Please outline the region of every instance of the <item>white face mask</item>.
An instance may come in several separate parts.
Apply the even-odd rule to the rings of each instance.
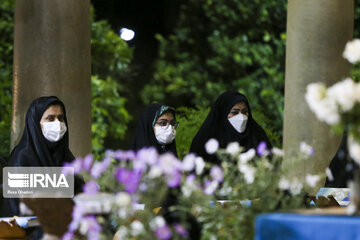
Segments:
[[[175,139],[176,133],[176,132],[175,128],[171,126],[169,128],[169,126],[165,129],[164,129],[160,126],[155,126],[155,132],[156,132],[155,136],[159,144],[167,144],[171,143]]]
[[[57,120],[56,121],[50,122],[41,122],[41,123],[43,127],[42,131],[44,136],[48,141],[52,142],[56,142],[60,140],[63,137],[67,130],[67,128],[64,122],[61,122]]]
[[[238,114],[228,119],[230,123],[239,133],[243,133],[245,131],[248,119],[249,118],[245,115],[241,113]]]

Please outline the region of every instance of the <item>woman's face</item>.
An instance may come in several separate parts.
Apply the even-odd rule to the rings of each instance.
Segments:
[[[59,105],[50,105],[43,114],[41,119],[40,122],[52,122],[57,120],[61,122],[64,122],[64,116],[62,107]],[[42,129],[43,127],[40,123],[41,127]]]
[[[240,113],[241,113],[247,116],[248,118],[249,116],[248,108],[245,102],[239,102],[237,103],[233,106],[228,114],[227,118],[229,119],[230,118],[239,114]]]
[[[167,125],[172,124],[176,121],[175,120],[173,113],[169,112],[166,112],[158,118],[155,124],[155,126],[169,126]],[[156,136],[156,130],[154,126],[154,132]]]

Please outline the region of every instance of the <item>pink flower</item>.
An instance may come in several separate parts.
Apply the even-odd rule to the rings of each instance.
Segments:
[[[155,230],[155,235],[158,239],[165,240],[169,239],[173,236],[172,235],[170,228],[165,224],[161,226],[158,226]]]

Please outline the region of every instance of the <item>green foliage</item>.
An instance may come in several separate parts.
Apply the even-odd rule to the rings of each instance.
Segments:
[[[0,118],[0,141],[1,145],[0,150],[0,155],[7,157],[9,156],[10,144],[10,135],[11,117],[12,95],[12,74],[13,52],[13,33],[14,25],[13,21],[14,9],[14,0],[4,0],[0,2],[0,107],[1,111]]]
[[[127,127],[127,123],[130,121],[131,117],[125,107],[126,99],[120,93],[125,89],[119,84],[119,79],[124,78],[129,71],[129,64],[132,57],[133,51],[118,35],[114,33],[109,24],[105,20],[91,23],[91,31],[92,35],[91,42],[92,60],[91,58],[92,72],[92,141],[93,153],[97,156],[106,149],[105,139],[110,138],[113,140],[122,139],[126,133]]]
[[[126,123],[128,123],[131,117],[125,108],[126,98],[119,96],[119,84],[110,77],[104,80],[101,79],[94,75],[92,78],[92,144],[93,152],[96,156],[105,150],[104,141],[106,137],[111,137],[116,139],[120,139],[124,136],[127,129]]]
[[[183,107],[177,108],[177,114],[176,119],[180,122],[179,126],[177,130],[176,141],[177,150],[179,158],[183,158],[189,151],[192,140],[197,132],[204,121],[206,117],[209,112],[209,108],[203,108],[199,107],[196,109]]]
[[[165,100],[176,107],[179,102],[183,105],[208,107],[220,93],[226,90],[237,90],[245,94],[249,98],[253,111],[262,112],[273,122],[272,126],[277,132],[282,133],[284,73],[285,69],[284,62],[285,58],[286,2],[272,1],[242,1],[230,0],[226,1],[198,0],[190,0],[182,6],[177,28],[172,35],[166,37],[157,35],[160,45],[159,58],[156,64],[156,70],[150,83],[145,86],[141,94],[144,101],[148,103],[156,100],[161,102]]]

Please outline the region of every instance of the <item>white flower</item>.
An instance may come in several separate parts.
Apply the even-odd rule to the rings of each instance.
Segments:
[[[309,156],[313,155],[314,154],[314,150],[311,146],[304,142],[301,142],[300,145],[300,151],[305,154]]]
[[[319,180],[320,180],[320,177],[317,175],[315,175],[307,174],[305,179],[307,184],[311,187],[314,188]]]
[[[164,226],[166,224],[165,219],[161,216],[156,216],[155,218],[150,221],[150,226],[152,229],[156,229],[156,228]]]
[[[164,173],[169,174],[173,174],[175,170],[180,170],[181,168],[181,162],[171,153],[163,153],[159,158],[159,165]]]
[[[226,152],[229,154],[233,155],[237,154],[240,150],[240,147],[238,142],[234,142],[230,143],[227,145]]]
[[[348,145],[350,157],[356,162],[360,165],[360,146],[358,142],[357,143],[353,136],[349,134],[348,139]]]
[[[182,165],[182,170],[185,171],[192,171],[194,169],[195,165],[195,163],[196,155],[192,153],[188,154],[187,154],[183,160]]]
[[[243,173],[244,175],[245,180],[248,184],[252,184],[254,180],[254,177],[256,170],[255,168],[246,164],[241,164],[239,167],[239,171]]]
[[[281,149],[274,147],[275,148],[271,148],[273,149],[271,150],[274,155],[282,157],[283,155],[284,157],[284,151]]]
[[[303,187],[303,184],[301,183],[296,179],[291,182],[290,191],[292,195],[296,195],[300,194],[301,191]]]
[[[123,207],[130,206],[131,202],[131,198],[129,194],[125,192],[120,192],[116,194],[115,198],[115,202],[118,206]]]
[[[350,63],[354,63],[360,60],[360,39],[355,39],[351,41],[350,41],[346,44],[345,49],[343,53],[343,57],[347,59]]]
[[[182,193],[183,193],[185,197],[190,197],[191,193],[197,189],[195,181],[195,175],[191,174],[186,178],[185,185],[184,183],[181,187]]]
[[[327,97],[326,86],[322,83],[312,83],[307,86],[305,97],[307,103],[309,107],[315,114],[318,119],[327,123],[331,125],[339,122],[340,118],[338,111],[338,107],[336,103],[335,99]]]
[[[199,175],[202,173],[205,166],[205,163],[202,157],[196,157],[195,162],[195,164],[196,174]]]
[[[348,111],[352,109],[356,101],[358,101],[360,96],[360,89],[357,83],[356,83],[350,78],[346,78],[346,79],[340,82],[339,82],[328,88],[327,94],[328,98],[334,99],[340,107],[342,111]]]
[[[290,189],[291,184],[290,181],[285,178],[282,177],[279,182],[278,185],[279,188],[283,190],[287,190]]]
[[[255,149],[251,149],[246,152],[239,155],[239,159],[242,164],[246,163],[255,157],[256,153]]]
[[[334,181],[334,177],[331,170],[329,169],[331,168],[326,168],[325,170],[327,178],[330,180],[328,181]]]
[[[152,179],[161,176],[162,172],[162,168],[157,165],[153,165],[150,170],[148,174],[148,177]]]
[[[213,180],[220,182],[222,182],[224,177],[223,170],[222,171],[221,167],[217,166],[213,166],[210,171],[210,176],[211,176]]]
[[[126,239],[127,237],[128,231],[127,233],[127,228],[125,226],[121,226],[116,233],[114,237],[114,239]]]
[[[217,140],[213,138],[209,139],[205,145],[206,152],[209,154],[213,154],[218,150],[219,144]]]
[[[214,193],[218,186],[218,182],[216,181],[211,181],[211,183],[210,183],[205,187],[204,192],[207,195],[212,195]]]
[[[131,228],[131,235],[135,236],[139,235],[144,231],[144,227],[142,223],[140,221],[136,220],[132,222],[130,226]]]

